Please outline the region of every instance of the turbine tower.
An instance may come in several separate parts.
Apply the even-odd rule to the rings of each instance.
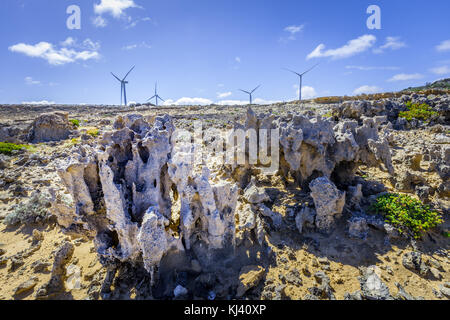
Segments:
[[[250,106],[252,103],[252,97],[254,96],[252,96],[255,91],[262,86],[260,85],[251,91],[250,92],[240,89],[239,90],[243,92],[248,94],[250,98]]]
[[[299,101],[303,100],[302,99],[302,90],[303,76],[312,70],[320,64],[317,64],[311,68],[303,73],[301,73],[301,74],[286,68],[282,68],[285,70],[295,74],[298,76],[299,76]]]
[[[155,98],[156,100],[156,107],[158,107],[158,99],[163,101],[164,102],[166,101],[160,97],[157,92],[157,83],[155,83],[155,95],[147,100],[148,101],[149,101]]]
[[[111,73],[121,84],[121,98],[120,103],[122,106],[122,100],[124,100],[124,105],[127,106],[126,86],[127,83],[128,85],[128,81],[126,81],[126,79],[131,72],[135,67],[134,65],[130,70],[125,76],[122,80],[114,74],[111,71]]]

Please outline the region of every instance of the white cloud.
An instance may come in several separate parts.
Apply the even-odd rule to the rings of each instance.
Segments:
[[[109,13],[110,14],[115,18],[119,18],[123,15],[125,10],[130,8],[134,8],[138,7],[134,2],[133,0],[100,0],[100,3],[96,4],[94,4],[94,12],[99,15],[101,15],[105,13]]]
[[[52,105],[56,103],[53,101],[41,100],[43,101],[26,101],[22,102],[22,104],[27,105]]]
[[[326,46],[323,44],[321,44],[307,56],[307,59],[328,57],[332,57],[334,59],[338,59],[350,57],[367,50],[373,46],[376,41],[376,37],[372,35],[363,35],[356,39],[348,41],[346,45],[336,49],[331,49],[324,51]]]
[[[353,93],[356,95],[364,94],[377,93],[382,91],[382,88],[375,86],[364,85],[354,90]]]
[[[237,63],[241,63],[241,58],[239,57],[235,57],[235,60]]]
[[[292,25],[287,27],[283,30],[290,33],[293,35],[303,30],[304,26],[304,25]]]
[[[152,48],[151,45],[148,44],[144,41],[138,44],[133,44],[122,47],[122,50],[128,50],[126,51],[133,50],[139,48],[145,48],[149,49]]]
[[[450,74],[450,67],[446,65],[444,66],[438,67],[430,69],[430,71],[437,75],[443,75]]]
[[[216,103],[219,105],[245,105],[249,104],[249,100],[221,100]],[[267,100],[259,98],[255,98],[257,99],[253,99],[252,103],[255,104],[259,104],[264,105],[273,104],[279,102],[281,101],[279,101]]]
[[[310,86],[302,86],[302,99],[311,99],[317,96],[317,92],[316,92],[315,88],[314,88]],[[299,85],[293,85],[293,86],[296,91],[296,98],[298,98],[299,92]]]
[[[440,52],[446,51],[450,51],[450,40],[446,40],[442,41],[437,47],[436,45],[436,50]]]
[[[97,17],[93,18],[92,22],[96,27],[103,28],[107,26],[107,20],[105,19],[101,16],[95,16]]]
[[[26,77],[25,79],[25,83],[28,85],[37,85],[41,84],[41,82],[33,79],[32,77]]]
[[[100,48],[101,47],[99,42],[95,42],[88,38],[83,41],[83,46],[89,49],[94,51],[98,51]]]
[[[33,45],[21,43],[8,47],[11,52],[21,53],[34,58],[42,58],[52,65],[62,65],[75,62],[78,60],[85,61],[92,59],[98,59],[100,56],[98,52],[100,45],[87,38],[83,43],[83,48],[81,52],[74,49],[69,49],[66,47],[57,48],[52,44],[47,42],[43,42]],[[75,42],[72,38],[69,42],[67,38],[63,43],[74,45]]]
[[[401,73],[403,74],[398,74],[387,80],[387,81],[391,82],[398,81],[403,81],[414,80],[423,78],[423,75],[419,74],[420,73],[411,74],[407,74]]]
[[[209,105],[213,103],[211,100],[203,98],[196,98],[184,97],[175,101],[175,100],[170,99],[165,101],[164,105]]]
[[[138,23],[143,22],[147,22],[152,21],[150,17],[147,17],[135,19],[133,21],[133,18],[129,16],[127,18],[128,22],[128,26],[127,24],[126,29],[128,29],[136,27]]]
[[[61,46],[66,47],[67,47],[71,46],[75,44],[75,39],[71,38],[73,37],[68,37],[65,41],[61,42]]]
[[[280,38],[280,42],[282,42],[286,43],[289,41],[297,40],[296,39],[296,34],[304,30],[304,25],[292,25],[285,28],[284,27],[284,32],[290,33],[288,37],[282,37]]]
[[[217,103],[217,104],[222,105],[245,105],[249,103],[249,101],[247,100],[222,100]]]
[[[402,42],[399,37],[387,37],[384,45],[380,46],[380,47],[373,50],[374,53],[379,54],[383,53],[384,51],[388,49],[393,50],[397,50],[401,48],[406,47],[406,43]]]
[[[363,71],[382,70],[397,70],[401,69],[399,67],[389,66],[361,66],[349,65],[344,68],[349,69],[354,69]]]
[[[232,95],[232,92],[224,92],[222,93],[218,92],[217,95],[219,99],[222,99],[228,97]]]

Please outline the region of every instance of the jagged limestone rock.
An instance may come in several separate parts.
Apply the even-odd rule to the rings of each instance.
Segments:
[[[70,129],[71,129],[70,123],[68,117],[68,113],[64,112],[57,112],[53,113],[43,114],[34,120],[30,127],[28,131],[28,141],[35,143],[47,142],[54,141],[58,141],[67,139],[71,133]]]
[[[330,231],[334,223],[335,219],[341,215],[345,204],[345,192],[339,191],[333,183],[326,177],[321,177],[312,181],[309,186],[311,190],[311,196],[314,200],[316,211],[316,217],[315,222],[318,229],[326,232]]]

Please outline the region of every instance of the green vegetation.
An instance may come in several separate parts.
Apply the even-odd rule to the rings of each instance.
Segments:
[[[395,194],[387,194],[379,197],[371,207],[372,212],[383,215],[388,223],[395,227],[401,234],[409,235],[417,239],[420,239],[424,233],[438,225],[443,223],[442,217],[440,216],[438,212],[431,210],[429,206],[425,205],[420,201],[413,198],[407,195]]]
[[[431,107],[425,103],[421,104],[413,104],[410,100],[406,105],[409,110],[408,111],[400,112],[399,117],[404,118],[409,121],[413,120],[411,119],[416,119],[420,120],[427,121],[432,117],[438,114],[436,113],[438,112],[433,111]]]
[[[405,91],[411,91],[415,92],[419,91],[436,89],[447,90],[449,90],[450,88],[450,78],[445,79],[439,80],[437,81],[432,83],[428,83],[424,86],[414,87],[410,87],[404,90]]]
[[[24,145],[19,145],[12,143],[10,143],[0,142],[0,154],[9,155],[10,155],[14,152],[12,151],[18,151],[31,148],[30,146]]]
[[[70,119],[69,122],[73,124],[72,125],[78,128],[79,126],[80,128],[80,121],[76,119]]]
[[[91,129],[87,131],[87,134],[95,138],[99,136],[99,129]]]
[[[4,222],[9,226],[13,226],[21,224],[25,225],[38,223],[43,222],[49,219],[51,215],[48,210],[51,206],[50,202],[44,194],[34,194],[28,201],[24,202],[18,204],[12,213],[8,214],[5,218]]]

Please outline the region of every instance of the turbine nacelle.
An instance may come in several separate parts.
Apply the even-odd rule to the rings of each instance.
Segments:
[[[126,86],[129,82],[125,80],[131,72],[132,72],[135,67],[134,65],[125,76],[123,79],[121,79],[111,72],[111,73],[115,79],[116,78],[121,84],[121,98],[120,103],[122,106],[122,100],[124,100],[124,105],[127,106]]]

